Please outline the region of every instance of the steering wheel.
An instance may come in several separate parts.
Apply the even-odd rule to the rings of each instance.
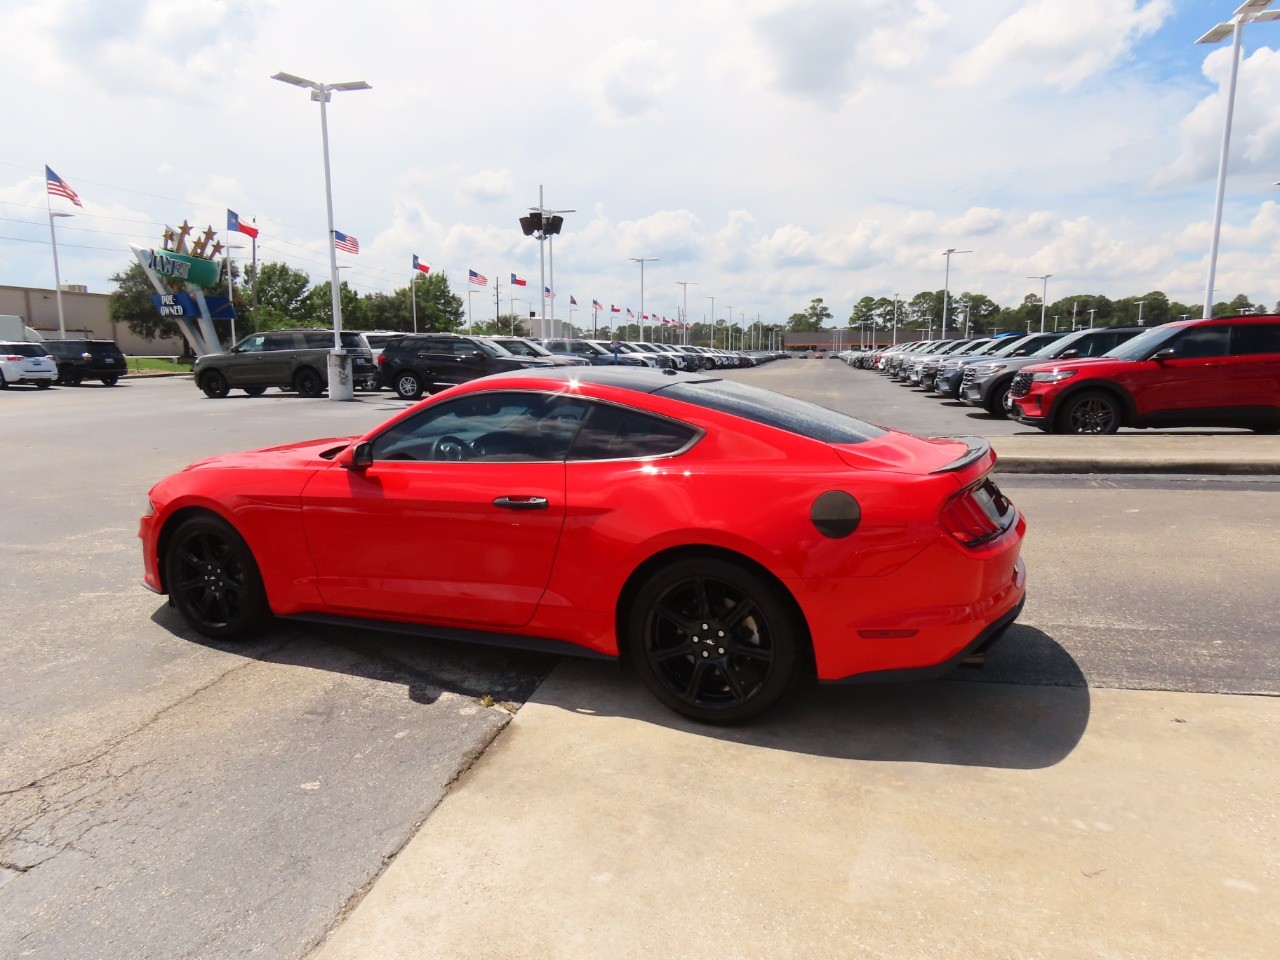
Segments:
[[[431,459],[435,461],[461,461],[469,458],[470,449],[466,442],[454,435],[446,435],[437,439],[432,446]]]

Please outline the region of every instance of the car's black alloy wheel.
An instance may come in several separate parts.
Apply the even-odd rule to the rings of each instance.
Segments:
[[[320,376],[316,371],[309,368],[303,368],[296,373],[294,379],[294,390],[303,397],[313,398],[318,397],[323,393],[323,382]]]
[[[1119,403],[1111,395],[1098,391],[1087,391],[1071,397],[1063,409],[1059,419],[1059,428],[1062,432],[1077,434],[1113,434],[1119,428],[1122,414]]]
[[[200,380],[200,387],[208,398],[225,398],[229,392],[229,385],[224,375],[215,370],[204,373]]]
[[[695,558],[674,562],[653,575],[639,590],[628,619],[629,652],[643,681],[660,701],[681,714],[702,722],[733,723],[757,716],[782,697],[794,677],[796,656],[804,629],[775,586],[742,566],[717,558]]]
[[[251,551],[234,529],[219,517],[201,516],[184,520],[171,537],[163,560],[166,586],[173,603],[188,624],[202,635],[217,639],[230,639],[248,632],[265,620],[269,612],[264,587]]]

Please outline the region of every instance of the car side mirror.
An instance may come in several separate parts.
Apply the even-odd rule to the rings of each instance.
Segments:
[[[482,351],[477,350],[472,352],[471,357],[472,359],[480,361],[484,361],[488,358],[486,354]]]
[[[1078,357],[1080,355],[1077,349],[1072,348],[1065,351],[1059,355],[1059,359],[1069,359]]]
[[[373,465],[372,446],[372,441],[364,441],[349,448],[340,455],[339,464],[345,468],[360,471],[366,470]]]
[[[1177,348],[1167,347],[1156,352],[1151,359],[1160,362],[1178,357]]]

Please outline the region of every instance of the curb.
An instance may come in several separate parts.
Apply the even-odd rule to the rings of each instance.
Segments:
[[[1280,463],[1274,462],[1203,459],[1171,459],[1156,461],[1143,461],[1085,458],[1038,458],[1022,456],[1007,456],[998,459],[994,472],[1010,474],[1158,474],[1256,476],[1280,476]]]

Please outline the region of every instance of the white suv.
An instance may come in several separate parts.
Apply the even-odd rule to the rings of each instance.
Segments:
[[[57,378],[57,367],[56,362],[42,345],[32,342],[0,342],[0,389],[4,389],[13,384],[33,384],[41,389],[46,389],[52,385]]]

